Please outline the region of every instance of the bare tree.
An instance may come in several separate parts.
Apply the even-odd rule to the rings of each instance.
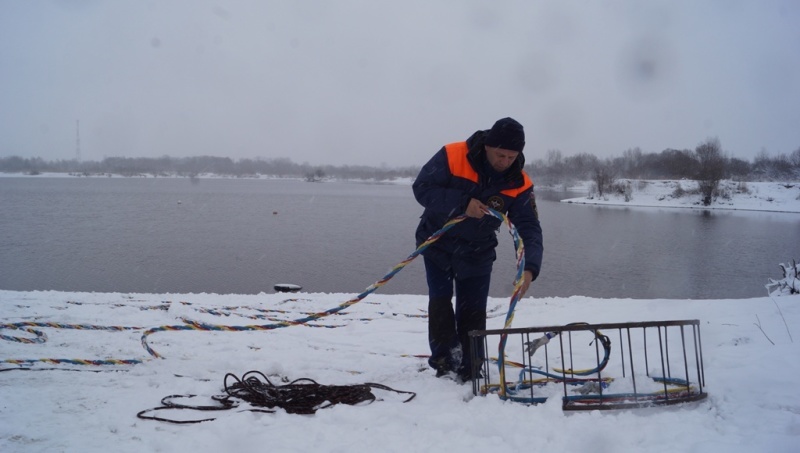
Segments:
[[[638,147],[630,149],[624,151],[621,164],[623,173],[629,177],[637,179],[641,177],[643,158],[643,154],[640,148]]]
[[[714,194],[725,173],[725,159],[722,152],[720,142],[718,138],[710,138],[698,145],[695,151],[695,156],[699,164],[699,168],[696,177],[704,205],[710,205]]]
[[[796,169],[800,169],[800,148],[798,148],[790,154],[789,158],[792,166],[796,168]]]
[[[596,186],[598,194],[601,198],[612,186],[615,178],[615,173],[611,165],[607,163],[603,165],[599,165],[595,167],[593,180]]]
[[[306,173],[306,181],[309,182],[319,182],[323,180],[326,174],[325,173],[321,168],[319,168],[315,170],[316,171]]]

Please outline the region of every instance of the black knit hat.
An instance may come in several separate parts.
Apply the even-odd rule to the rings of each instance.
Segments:
[[[486,134],[484,138],[484,145],[500,148],[508,150],[522,152],[525,144],[525,140],[523,126],[518,122],[510,117],[506,117],[497,121],[493,126]]]

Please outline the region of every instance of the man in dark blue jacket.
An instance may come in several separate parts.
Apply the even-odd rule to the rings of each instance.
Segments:
[[[431,352],[429,363],[439,377],[455,372],[462,381],[468,381],[477,370],[473,369],[468,333],[473,330],[485,330],[487,301],[493,262],[496,258],[497,234],[501,221],[486,212],[487,207],[505,213],[516,227],[525,248],[525,266],[521,297],[540,273],[543,250],[541,229],[531,180],[524,171],[524,131],[522,125],[510,117],[497,120],[490,130],[477,131],[464,142],[448,144],[438,151],[422,168],[412,187],[416,199],[425,208],[416,232],[417,247],[456,215],[465,214],[467,218],[454,226],[423,252],[429,295],[429,341]],[[455,287],[455,311],[451,301]]]

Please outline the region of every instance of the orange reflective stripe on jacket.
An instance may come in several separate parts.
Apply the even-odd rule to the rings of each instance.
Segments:
[[[458,142],[445,145],[450,172],[453,176],[460,177],[478,184],[478,174],[473,168],[469,162],[467,157],[468,151],[468,147],[466,142]]]
[[[469,149],[466,142],[456,142],[445,146],[450,173],[454,176],[464,178],[477,184],[479,180],[478,174],[471,165],[467,157]],[[523,183],[520,187],[501,191],[500,193],[511,197],[515,197],[526,190],[533,186],[533,183],[526,173],[522,170]]]
[[[513,189],[509,189],[501,191],[501,193],[508,196],[515,197],[533,186],[533,182],[523,170],[521,173],[523,177],[523,182],[522,186]]]

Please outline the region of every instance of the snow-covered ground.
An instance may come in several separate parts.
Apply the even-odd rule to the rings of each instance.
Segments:
[[[701,195],[692,192],[697,190],[697,182],[690,180],[619,180],[620,183],[628,184],[630,189],[626,200],[625,194],[617,193],[605,194],[600,198],[591,187],[591,183],[583,182],[570,189],[587,192],[587,196],[562,200],[567,203],[648,207],[668,207],[701,209],[744,210],[800,213],[800,182],[747,182],[721,181],[720,190],[724,195],[713,200],[710,206],[704,206],[701,202]]]
[[[473,397],[471,386],[436,378],[421,355],[428,354],[424,296],[394,296],[374,294],[338,314],[303,325],[252,331],[181,330],[157,332],[147,336],[147,345],[163,358],[154,358],[139,342],[146,328],[181,325],[196,320],[220,327],[275,324],[272,318],[292,320],[343,304],[350,296],[342,294],[262,294],[258,295],[170,294],[121,294],[0,291],[4,323],[58,323],[29,330],[1,329],[3,370],[0,375],[0,451],[248,451],[475,451],[660,451],[793,452],[800,441],[800,399],[796,395],[796,376],[800,374],[800,330],[800,295],[736,300],[648,300],[571,298],[535,298],[535,290],[517,304],[512,327],[559,325],[580,321],[595,323],[699,319],[701,324],[707,399],[678,406],[610,411],[562,412],[559,396],[537,406],[505,401],[494,395]],[[245,412],[236,409],[220,412],[174,411],[157,415],[177,419],[218,418],[201,424],[179,425],[137,418],[137,412],[159,406],[163,397],[178,394],[199,395],[185,404],[213,404],[209,397],[222,394],[225,373],[241,376],[249,370],[260,370],[278,385],[302,377],[327,385],[377,383],[417,394],[413,400],[388,392],[374,392],[382,400],[359,406],[336,405],[311,415]],[[494,298],[489,300],[489,329],[503,328],[508,301]],[[97,366],[56,363],[59,359],[143,361],[139,364]],[[23,344],[13,338],[37,339],[35,331],[45,334],[45,341]],[[620,378],[613,365],[605,376]],[[112,332],[97,327],[129,328]],[[611,337],[614,354],[620,345]]]

